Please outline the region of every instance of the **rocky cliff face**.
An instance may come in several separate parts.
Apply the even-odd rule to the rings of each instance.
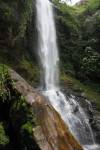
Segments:
[[[39,63],[36,63],[35,51],[36,40],[37,38],[36,39],[35,16],[35,1],[31,0],[27,1],[19,0],[10,0],[6,1],[1,0],[0,3],[0,63],[2,63],[7,65],[13,68],[27,79],[34,81],[33,77],[37,72],[38,69],[35,69],[38,67],[34,67]],[[35,78],[39,78],[37,74]]]

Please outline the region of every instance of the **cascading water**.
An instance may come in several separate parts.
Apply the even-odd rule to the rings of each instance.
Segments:
[[[58,51],[56,40],[56,33],[54,20],[53,15],[52,5],[49,0],[36,0],[37,18],[38,35],[39,39],[39,45],[38,50],[39,48],[39,55],[43,69],[44,75],[44,82],[43,89],[44,89],[43,93],[48,99],[52,105],[58,112],[61,116],[64,121],[68,124],[71,131],[73,135],[77,138],[79,142],[83,145],[84,149],[89,150],[95,150],[97,149],[95,144],[92,131],[90,126],[89,123],[88,117],[86,115],[83,110],[75,100],[73,96],[68,99],[65,96],[59,89],[59,73],[58,64],[59,60]],[[75,110],[78,106],[78,111],[75,112]]]
[[[59,60],[57,46],[56,42],[56,38],[55,27],[53,19],[53,13],[51,5],[49,1],[47,0],[36,0],[37,4],[37,17],[39,36],[39,54],[41,62],[44,72],[44,86],[46,90],[49,90],[57,88],[58,80],[58,74],[59,76],[58,69],[58,62]]]

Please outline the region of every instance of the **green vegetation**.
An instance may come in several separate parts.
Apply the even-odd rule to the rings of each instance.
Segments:
[[[34,4],[33,0],[16,0],[10,0],[6,1],[1,0],[0,3],[0,63],[5,64],[8,66],[9,66],[18,72],[32,84],[37,85],[37,81],[39,81],[39,77],[38,79],[39,73],[36,61],[36,59],[34,59],[34,52],[33,43],[35,43],[35,40],[33,39],[34,33],[33,33],[35,29],[34,28],[34,9]],[[32,27],[34,29],[31,29],[31,22],[33,22]],[[33,16],[33,21],[32,19]]]
[[[61,74],[63,71],[66,76],[70,75],[84,85],[87,90],[87,86],[92,89],[89,95],[95,95],[88,98],[96,100],[99,104],[99,95],[97,99],[97,94],[91,94],[98,91],[99,91],[100,73],[100,33],[100,4],[99,0],[89,0],[73,7],[67,6],[66,4],[60,3],[60,0],[53,0],[53,2],[56,7],[54,8],[57,31],[57,37],[60,55],[60,62]],[[25,78],[31,84],[35,87],[39,86],[40,70],[37,62],[35,52],[36,54],[36,44],[37,42],[35,18],[36,15],[35,10],[35,4],[32,0],[26,1],[20,0],[5,1],[1,0],[0,11],[0,23],[1,21],[0,28],[0,63],[5,64],[9,66],[15,70]]]
[[[0,145],[4,145],[3,146],[9,143],[9,139],[6,134],[3,126],[3,123],[0,123]]]
[[[33,135],[33,127],[36,127],[37,125],[36,119],[35,118],[31,107],[26,103],[24,98],[21,94],[17,92],[14,87],[14,83],[10,78],[9,74],[8,73],[8,67],[3,65],[0,65],[0,149],[8,150],[6,149],[15,150],[23,149],[27,148],[28,150],[32,149],[37,150],[39,149],[37,145],[34,140]]]
[[[67,6],[66,4],[60,3],[60,0],[53,0],[53,2],[56,7],[54,8],[57,31],[57,37],[60,54],[60,64],[61,72],[64,72],[65,75],[69,75],[80,81],[82,83],[92,88],[92,85],[96,85],[92,91],[99,89],[98,84],[100,81],[100,42],[100,4],[99,0],[87,0],[86,2],[78,4],[73,7]],[[39,67],[37,62],[35,53],[36,53],[37,34],[36,29],[35,18],[36,14],[35,9],[35,4],[32,0],[26,1],[21,0],[21,1],[10,0],[6,1],[1,0],[0,9],[0,63],[9,66],[15,70],[19,73],[35,87],[37,87],[39,83],[40,74]],[[96,97],[90,96],[94,99]],[[98,100],[99,102],[99,97]]]
[[[93,14],[94,13],[96,13],[94,12],[100,9],[100,1],[98,0],[88,0],[88,1],[82,4],[76,5],[73,7],[75,8],[77,13],[87,13],[85,12],[89,13],[89,12]]]
[[[23,57],[20,63],[20,68],[18,68],[19,72],[21,72],[23,74],[24,78],[26,78],[30,83],[31,84],[35,85],[34,86],[34,87],[39,85],[40,72],[39,69],[38,65],[35,64],[30,61],[29,62],[26,58],[25,60],[25,57]]]
[[[0,0],[0,149],[5,150],[20,150],[25,149],[29,150],[34,149],[39,149],[33,139],[32,133],[32,129],[37,125],[36,118],[35,118],[31,108],[26,103],[24,97],[13,88],[14,82],[10,78],[8,71],[9,67],[15,70],[27,80],[31,84],[35,87],[39,86],[40,69],[36,59],[36,51],[37,35],[35,19],[36,14],[35,9],[35,1],[31,0]],[[85,93],[85,96],[91,100],[89,101],[95,101],[98,110],[100,110],[100,0],[88,0],[82,4],[76,5],[73,7],[68,6],[59,2],[61,0],[53,0],[53,2],[56,7],[54,7],[55,15],[55,21],[57,29],[57,37],[60,55],[61,83],[74,91],[77,91]]]
[[[94,100],[96,103],[98,109],[100,110],[100,43],[100,1],[98,0],[91,0],[83,1],[76,5],[72,7],[68,6],[64,3],[60,3],[60,0],[54,0],[53,2],[57,7],[56,16],[57,34],[61,60],[60,64],[61,70],[61,79],[66,86],[68,86],[73,90],[77,89],[78,91],[80,88],[91,101]]]
[[[65,4],[59,3],[59,1],[56,1],[56,3],[59,13],[56,14],[56,22],[58,30],[57,31],[61,60],[61,67],[64,72],[70,74],[84,82],[85,81],[96,82],[100,81],[100,51],[99,53],[100,45],[99,47],[100,39],[100,25],[99,27],[100,19],[100,14],[99,7],[100,9],[100,4],[98,0],[89,0],[83,4],[78,5],[73,7],[70,7]],[[83,8],[84,6],[84,11],[81,11]],[[78,8],[80,11],[77,11]]]

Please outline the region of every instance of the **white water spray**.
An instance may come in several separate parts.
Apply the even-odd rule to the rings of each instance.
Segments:
[[[43,89],[45,89],[43,92],[43,93],[48,99],[52,105],[59,113],[64,121],[68,124],[70,129],[72,133],[78,140],[82,145],[86,145],[88,146],[84,146],[86,150],[95,150],[97,149],[92,147],[94,146],[90,146],[88,145],[93,145],[95,144],[92,131],[90,126],[89,123],[88,117],[85,114],[83,110],[75,100],[73,96],[67,100],[64,94],[59,90],[59,76],[58,63],[59,61],[58,50],[56,42],[56,36],[55,25],[53,15],[52,5],[49,0],[36,0],[37,18],[38,35],[39,39],[39,48],[38,46],[39,51],[39,55],[41,62],[44,74],[44,82]]]
[[[37,2],[37,23],[39,34],[39,54],[41,62],[44,72],[44,85],[43,85],[46,90],[54,89],[58,87],[58,74],[59,76],[58,69],[58,62],[59,60],[57,46],[56,42],[56,38],[55,27],[53,19],[53,13],[51,3],[47,0],[36,0]]]

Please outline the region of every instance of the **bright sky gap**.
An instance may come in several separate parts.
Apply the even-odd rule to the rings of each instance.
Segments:
[[[61,1],[65,2],[70,5],[73,5],[80,1],[81,0],[63,0]]]

